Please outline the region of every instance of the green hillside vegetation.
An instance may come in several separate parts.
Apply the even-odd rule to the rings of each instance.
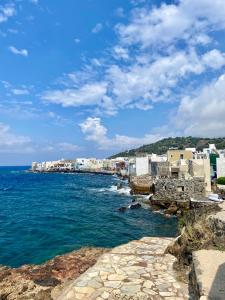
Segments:
[[[199,151],[200,151],[204,148],[208,148],[209,143],[210,144],[215,144],[217,149],[225,149],[225,138],[209,138],[187,137],[179,137],[173,138],[169,137],[161,140],[157,142],[139,147],[140,148],[133,149],[116,154],[111,156],[110,158],[133,156],[142,155],[140,154],[150,153],[148,154],[154,153],[159,155],[161,154],[165,154],[169,148],[173,148],[184,149],[190,147],[194,147]]]

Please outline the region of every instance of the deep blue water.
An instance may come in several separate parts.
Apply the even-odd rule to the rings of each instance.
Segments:
[[[176,219],[170,219],[146,209],[128,210],[124,213],[116,211],[119,207],[129,204],[132,198],[126,194],[118,194],[115,189],[118,179],[112,176],[80,174],[33,174],[24,172],[25,167],[0,167],[0,264],[16,267],[28,263],[41,263],[59,254],[65,253],[86,246],[112,247],[128,241],[146,236],[174,236],[176,232]]]

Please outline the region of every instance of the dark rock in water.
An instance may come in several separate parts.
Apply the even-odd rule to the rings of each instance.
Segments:
[[[117,190],[122,189],[123,188],[123,184],[121,183],[117,183]]]
[[[120,212],[125,212],[127,209],[127,207],[122,207],[117,210]]]
[[[141,208],[141,204],[136,202],[135,202],[130,205],[130,209],[136,209]]]

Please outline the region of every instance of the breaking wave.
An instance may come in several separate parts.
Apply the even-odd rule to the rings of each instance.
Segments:
[[[130,196],[130,191],[131,189],[127,186],[123,187],[119,189],[118,189],[116,185],[112,185],[111,187],[107,188],[102,188],[90,189],[93,191],[100,193],[117,193],[121,195],[125,195]]]

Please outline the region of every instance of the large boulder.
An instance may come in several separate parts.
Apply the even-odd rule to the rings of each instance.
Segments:
[[[148,175],[135,176],[131,176],[130,179],[131,194],[137,194],[148,195],[151,193],[151,189],[153,184],[153,181],[151,176],[147,174]]]

